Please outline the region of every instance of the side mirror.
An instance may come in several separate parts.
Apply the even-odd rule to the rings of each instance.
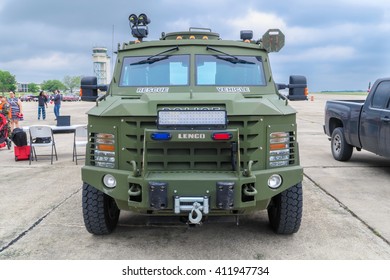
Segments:
[[[109,90],[107,85],[98,85],[97,82],[97,77],[93,76],[86,76],[81,79],[81,100],[84,101],[96,101],[96,100],[98,96],[98,90],[105,91]]]
[[[97,91],[97,77],[91,76],[86,76],[88,77],[83,77],[81,80],[81,100],[84,101],[95,101],[98,96]]]
[[[308,98],[307,80],[305,76],[295,75],[291,75],[289,81],[289,86],[288,84],[289,92],[288,99],[291,100],[307,100]]]

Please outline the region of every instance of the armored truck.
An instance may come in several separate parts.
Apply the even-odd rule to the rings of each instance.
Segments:
[[[92,234],[99,235],[111,233],[116,227],[121,209],[151,216],[173,216],[195,225],[210,221],[212,216],[231,216],[238,219],[241,215],[267,209],[271,228],[278,234],[291,234],[297,232],[301,223],[303,201],[302,186],[303,170],[300,164],[297,136],[296,111],[290,107],[286,98],[278,92],[280,85],[275,83],[271,71],[268,53],[279,51],[284,44],[284,34],[279,30],[273,29],[265,33],[261,40],[253,40],[253,31],[241,31],[239,40],[222,40],[219,34],[203,28],[191,28],[187,31],[162,33],[160,40],[146,41],[150,21],[144,13],[138,16],[132,14],[129,18],[131,30],[135,40],[118,45],[115,68],[111,82],[108,87],[97,84],[97,77],[84,77],[81,82],[82,100],[96,101],[96,105],[88,111],[88,140],[85,164],[81,169],[83,182],[82,199],[83,215],[86,228]],[[305,76],[291,76],[289,84],[282,86],[289,88],[292,95],[304,95],[307,90]],[[106,90],[106,95],[99,95],[100,90]]]

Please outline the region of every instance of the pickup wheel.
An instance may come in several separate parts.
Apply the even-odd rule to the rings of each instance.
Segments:
[[[118,208],[114,199],[95,188],[88,184],[84,183],[82,193],[82,203],[84,223],[87,230],[89,232],[96,235],[102,235],[111,233],[117,225],[120,212]]]
[[[347,161],[351,158],[353,151],[353,146],[349,145],[345,140],[344,131],[342,127],[337,127],[339,128],[334,129],[331,139],[331,148],[332,154],[334,158],[335,159],[339,161]]]
[[[291,234],[295,233],[299,230],[302,218],[303,200],[302,184],[299,183],[273,197],[268,207],[268,215],[271,227],[276,233],[281,234]]]

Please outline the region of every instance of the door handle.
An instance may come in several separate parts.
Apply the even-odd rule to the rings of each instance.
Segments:
[[[389,123],[387,122],[390,122],[390,120],[389,116],[384,116],[386,117],[381,117],[381,121]]]

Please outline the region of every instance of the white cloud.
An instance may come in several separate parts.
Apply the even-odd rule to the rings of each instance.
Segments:
[[[168,26],[170,30],[168,30],[168,32],[179,31],[188,30],[188,29],[191,25],[191,23],[189,19],[186,19],[180,18],[172,22],[170,22]]]
[[[252,29],[254,33],[254,39],[259,38],[269,29],[278,28],[283,31],[287,29],[287,26],[284,20],[280,17],[274,14],[261,12],[252,9],[248,9],[247,13],[238,15],[236,18],[230,20],[226,20],[226,24],[230,26],[232,31],[232,36],[237,36],[240,30],[245,29]]]
[[[82,56],[78,54],[74,54],[55,52],[53,52],[44,56],[37,56],[26,59],[17,59],[4,63],[3,67],[12,73],[17,69],[18,74],[16,78],[20,81],[27,81],[42,82],[43,80],[54,79],[62,80],[65,75],[75,75],[92,74],[92,60],[89,54]],[[39,77],[46,76],[43,78]]]
[[[360,1],[352,0],[337,0],[336,3],[341,4],[348,6],[357,7],[363,7],[361,8],[368,7],[373,7],[375,8],[380,7],[383,9],[390,8],[390,1],[386,0],[358,0]]]
[[[3,11],[3,10],[6,5],[8,1],[9,3],[9,0],[1,0],[0,3],[0,12]]]
[[[330,45],[328,46],[310,48],[298,53],[293,53],[295,55],[278,53],[272,54],[271,61],[272,67],[275,73],[280,72],[286,73],[286,67],[292,70],[287,74],[298,74],[294,72],[302,72],[309,76],[314,74],[309,70],[314,68],[318,69],[318,67],[322,69],[321,71],[332,72],[329,68],[337,67],[341,64],[346,63],[354,63],[357,57],[357,52],[354,48],[350,47],[334,45]],[[318,75],[321,73],[315,73]]]
[[[355,49],[351,47],[346,46],[332,45],[328,45],[330,46],[318,47],[309,49],[302,53],[294,57],[294,60],[303,61],[310,61],[321,62],[325,61],[326,62],[332,60],[338,60],[338,61],[354,59],[357,53]]]
[[[15,60],[8,63],[10,66],[17,67],[23,67],[24,69],[35,70],[52,70],[60,68],[68,67],[76,61],[77,61],[77,57],[72,54],[52,53],[45,56],[35,57],[23,60]]]

